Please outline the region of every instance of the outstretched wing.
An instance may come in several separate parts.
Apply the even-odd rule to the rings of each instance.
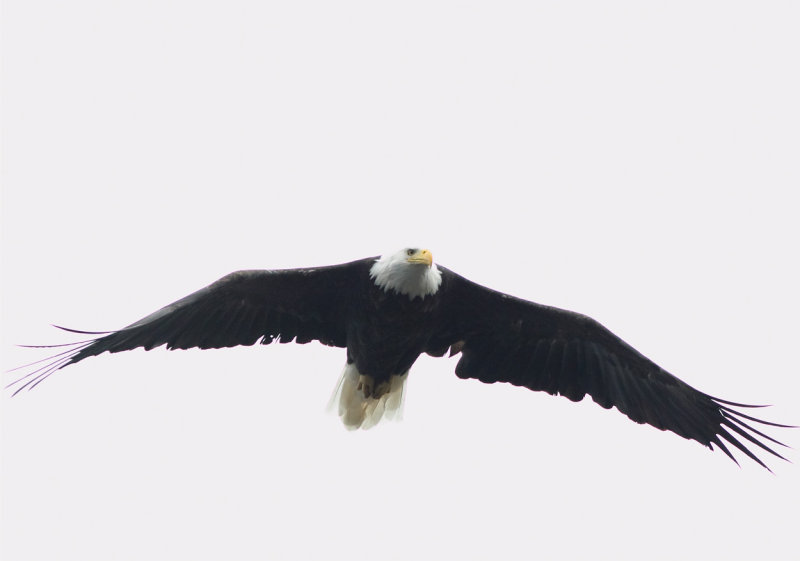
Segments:
[[[305,343],[316,340],[329,346],[346,347],[346,318],[348,307],[356,290],[374,259],[365,259],[341,265],[308,269],[276,270],[272,271],[256,270],[234,272],[120,330],[106,333],[95,333],[66,329],[73,332],[101,336],[70,345],[66,351],[44,360],[45,365],[12,383],[21,383],[15,394],[27,387],[31,389],[58,369],[103,352],[119,352],[141,347],[148,350],[164,345],[169,349],[216,348],[269,343],[273,341]]]
[[[505,382],[579,401],[587,394],[604,408],[615,407],[635,422],[648,424],[709,446],[716,445],[735,461],[724,440],[764,467],[768,467],[743,442],[748,442],[780,458],[785,459],[763,442],[783,444],[757,430],[746,421],[781,427],[785,426],[760,420],[738,411],[732,407],[757,407],[722,400],[698,391],[658,366],[593,319],[579,314],[522,300],[486,288],[443,269],[448,324],[443,330],[443,339],[432,344],[433,354],[441,353],[445,345],[452,345],[451,353],[460,351],[462,355],[456,367],[456,374],[462,378],[473,378],[488,383]]]

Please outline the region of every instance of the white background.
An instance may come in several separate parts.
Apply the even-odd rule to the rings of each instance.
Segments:
[[[43,358],[48,352],[13,347],[12,343],[58,343],[75,340],[49,323],[96,331],[121,327],[233,270],[333,264],[417,244],[431,248],[437,261],[480,283],[532,300],[581,311],[599,320],[667,369],[705,392],[736,401],[776,404],[762,415],[781,422],[800,422],[798,215],[800,103],[798,5],[792,2],[215,2],[49,2],[5,1],[3,28],[3,368]],[[411,373],[403,422],[351,434],[323,410],[344,361],[344,351],[311,344],[205,351],[139,351],[87,360],[58,373],[34,391],[3,398],[3,552],[5,559],[796,559],[800,478],[797,465],[771,460],[774,476],[744,458],[740,470],[721,453],[642,425],[586,400],[580,404],[503,385],[488,386],[454,377],[455,359],[420,358]],[[770,433],[797,447],[799,430]]]

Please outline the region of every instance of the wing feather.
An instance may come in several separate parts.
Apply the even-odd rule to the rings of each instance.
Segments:
[[[270,343],[276,340],[285,343],[295,340],[300,344],[316,340],[330,346],[346,347],[346,317],[359,283],[364,281],[374,257],[340,265],[310,269],[272,270],[249,270],[232,273],[120,330],[97,334],[102,336],[75,344],[72,348],[52,357],[43,365],[9,385],[22,384],[15,392],[34,386],[61,368],[107,351],[113,353],[141,348],[148,350],[166,345],[168,349],[217,348]],[[66,328],[71,332],[96,334]]]
[[[444,277],[447,324],[442,330],[450,337],[436,340],[436,346],[458,344],[462,354],[455,370],[459,377],[477,379],[486,383],[505,382],[579,401],[587,394],[603,408],[615,407],[634,421],[672,432],[710,447],[717,446],[733,458],[723,439],[761,465],[767,467],[745,444],[751,444],[783,460],[765,441],[784,446],[779,441],[754,429],[746,421],[781,427],[788,427],[746,415],[732,408],[754,406],[721,400],[693,388],[655,364],[595,320],[579,314],[522,300],[482,287],[441,267]]]

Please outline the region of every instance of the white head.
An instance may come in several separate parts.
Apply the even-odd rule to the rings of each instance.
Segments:
[[[431,252],[427,249],[407,248],[392,254],[384,255],[377,260],[370,270],[370,275],[377,285],[385,291],[392,291],[406,295],[412,300],[417,297],[424,298],[437,292],[441,284],[441,273],[434,264]]]

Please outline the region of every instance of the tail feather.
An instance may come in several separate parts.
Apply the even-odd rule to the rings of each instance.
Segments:
[[[328,406],[329,410],[336,409],[339,416],[348,430],[368,429],[379,423],[382,419],[399,420],[402,416],[403,399],[405,384],[408,373],[391,377],[389,389],[379,397],[365,397],[363,391],[358,389],[361,376],[354,364],[346,364]]]

